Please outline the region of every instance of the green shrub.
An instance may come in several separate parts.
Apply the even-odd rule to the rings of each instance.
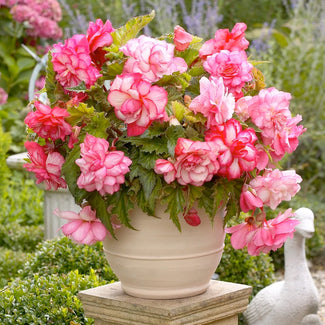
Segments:
[[[0,248],[0,287],[4,287],[8,282],[13,280],[18,274],[18,270],[20,270],[25,262],[28,255],[24,252],[18,251],[13,251],[9,249],[4,248]]]
[[[0,224],[0,246],[8,248],[14,251],[20,251],[29,252],[34,251],[39,242],[43,240],[44,235],[43,226],[22,226],[17,223],[9,223],[7,224]]]
[[[73,270],[78,270],[80,274],[89,274],[89,270],[94,269],[97,275],[108,281],[117,280],[107,262],[102,250],[102,243],[100,242],[92,246],[75,244],[69,239],[63,236],[62,238],[50,240],[40,243],[36,249],[35,253],[30,255],[23,268],[20,272],[20,277],[27,277],[34,273],[51,275],[49,274],[65,274]]]
[[[84,317],[81,301],[76,297],[79,291],[106,284],[106,282],[98,278],[94,271],[90,271],[90,275],[81,275],[76,271],[72,271],[65,275],[47,275],[43,276],[37,275],[24,280],[18,279],[4,290],[0,292],[0,323],[4,325],[11,324],[15,325],[26,324],[52,325],[67,324],[92,324],[94,320]]]
[[[43,191],[36,186],[34,180],[30,179],[27,172],[12,170],[10,180],[7,180],[2,194],[0,197],[0,223],[7,224],[14,222],[23,225],[38,225],[43,224]],[[4,165],[5,161],[3,161]]]
[[[253,287],[253,296],[262,289],[275,281],[274,274],[274,267],[272,263],[272,259],[266,254],[261,254],[258,256],[251,256],[244,250],[237,250],[233,249],[230,243],[230,236],[227,234],[225,241],[225,246],[221,261],[216,271],[222,281],[227,281],[249,285]]]

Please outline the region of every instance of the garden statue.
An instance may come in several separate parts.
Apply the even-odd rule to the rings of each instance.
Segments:
[[[305,255],[305,238],[310,238],[314,232],[314,216],[312,211],[307,208],[301,208],[296,211],[295,216],[300,222],[295,228],[296,230],[292,239],[288,239],[285,244],[285,273],[284,280],[276,282],[260,291],[253,299],[244,313],[244,317],[249,325],[264,325],[279,324],[283,325],[304,324],[321,324],[321,322],[315,323],[315,317],[317,321],[318,302],[318,292],[309,271]],[[314,316],[304,317],[311,314]]]

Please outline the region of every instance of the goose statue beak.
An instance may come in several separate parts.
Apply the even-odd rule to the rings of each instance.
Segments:
[[[311,238],[313,235],[315,231],[314,222],[314,215],[312,211],[310,209],[306,208],[299,208],[295,213],[295,218],[301,222],[295,227],[296,231],[300,233],[303,237],[307,238]]]

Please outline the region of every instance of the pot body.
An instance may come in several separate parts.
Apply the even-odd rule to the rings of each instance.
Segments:
[[[158,206],[156,210],[157,218],[146,215],[140,208],[133,209],[130,214],[131,223],[136,230],[123,227],[116,230],[117,241],[107,236],[103,243],[106,257],[112,269],[120,280],[122,288],[127,294],[141,298],[156,299],[168,299],[188,297],[202,293],[207,290],[210,280],[218,265],[222,255],[224,244],[223,211],[219,213],[212,224],[206,213],[198,209],[201,220],[201,225],[195,227],[188,225],[181,217],[181,233],[170,219],[163,206]]]

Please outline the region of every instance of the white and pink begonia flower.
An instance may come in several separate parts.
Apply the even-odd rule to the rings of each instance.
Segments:
[[[116,77],[111,85],[109,94],[108,95],[108,101],[115,109],[115,116],[127,124],[127,136],[134,136],[141,135],[151,124],[154,120],[166,121],[169,119],[165,110],[168,100],[168,93],[164,88],[154,85],[143,79],[141,74],[124,74],[116,76]]]
[[[191,184],[195,186],[202,186],[206,182],[210,181],[219,169],[219,165],[217,155],[213,150],[209,143],[189,140],[190,139],[179,138],[175,148],[175,154],[176,160],[174,164],[176,172],[175,177],[180,185],[184,185]]]
[[[208,80],[205,76],[200,79],[200,95],[194,98],[188,108],[196,113],[200,113],[204,115],[207,119],[207,128],[209,129],[211,126],[223,123],[231,118],[234,112],[235,104],[235,100],[233,94],[228,94],[222,78],[211,77]]]
[[[175,180],[176,175],[176,171],[173,163],[165,159],[157,159],[155,163],[155,165],[154,169],[155,173],[164,175],[164,180],[165,180],[167,184],[169,184]]]
[[[280,213],[276,218],[269,220],[264,219],[262,222],[257,221],[252,217],[246,219],[246,222],[226,229],[226,233],[231,233],[231,244],[236,249],[241,249],[247,246],[248,253],[251,255],[256,256],[262,253],[268,253],[272,250],[276,250],[281,247],[282,247],[287,238],[292,238],[295,230],[295,227],[300,221],[290,218],[294,215],[291,209],[287,209],[283,214]]]
[[[76,160],[76,164],[80,167],[81,173],[77,181],[78,187],[90,192],[97,190],[101,195],[112,194],[120,189],[120,184],[124,184],[125,180],[124,175],[129,172],[129,166],[133,162],[127,157],[126,157],[122,151],[108,151],[109,147],[109,143],[104,139],[95,137],[87,133],[83,143],[80,145],[80,149],[81,158]]]
[[[44,182],[46,190],[56,190],[59,188],[66,188],[67,186],[65,180],[61,176],[61,172],[62,166],[65,161],[64,157],[60,153],[56,152],[50,152],[46,155],[45,148],[41,146],[36,142],[26,141],[25,146],[28,152],[28,155],[31,162],[23,165],[27,170],[35,174],[37,184]]]
[[[237,51],[243,51],[247,49],[250,43],[245,39],[245,31],[247,27],[245,23],[236,23],[231,32],[229,32],[229,29],[220,29],[215,32],[215,37],[205,42],[199,51],[200,58],[205,59],[209,56],[219,52],[222,50]]]
[[[281,171],[277,169],[272,170],[267,168],[263,175],[259,175],[257,176],[249,182],[249,187],[251,187],[258,198],[262,200],[263,204],[270,207],[272,209],[276,209],[279,204],[283,201],[290,201],[293,196],[301,189],[299,184],[303,179],[293,170],[289,170]]]
[[[183,58],[178,57],[174,57],[174,50],[175,46],[164,41],[155,39],[144,35],[141,35],[140,37],[130,40],[123,46],[120,49],[125,55],[131,57],[125,62],[123,73],[139,73],[143,75],[143,77],[149,81],[154,82],[159,80],[165,75],[170,75],[175,72],[178,71],[182,73],[186,71],[188,67]]]
[[[299,142],[298,137],[307,130],[301,125],[297,125],[302,119],[300,115],[292,117],[289,108],[291,94],[278,90],[272,87],[273,88],[262,89],[258,95],[251,97],[247,96],[242,98],[237,101],[235,110],[243,120],[250,118],[255,125],[261,130],[263,144],[271,148],[270,153],[274,161],[278,161],[283,157],[285,153],[292,153],[297,147]]]
[[[206,141],[211,142],[210,146],[215,147],[215,151],[218,152],[218,160],[220,164],[220,168],[217,174],[223,176],[231,180],[232,179],[240,178],[244,171],[251,171],[257,166],[257,150],[254,145],[257,139],[254,129],[250,128],[242,129],[240,122],[234,119],[231,119],[226,122],[212,128],[206,132]]]
[[[178,51],[182,51],[186,50],[189,46],[193,39],[193,35],[192,35],[184,30],[185,29],[178,25],[174,28],[174,37],[173,42],[174,40],[175,49]]]
[[[63,234],[77,243],[80,244],[92,245],[99,241],[103,241],[108,233],[107,229],[105,227],[100,220],[96,216],[96,212],[92,210],[90,206],[84,206],[79,213],[71,211],[60,211],[58,208],[54,210],[54,215],[55,215],[63,219],[69,220],[70,221],[59,228],[62,230]]]
[[[52,108],[36,100],[34,103],[36,110],[28,113],[24,121],[27,126],[31,129],[39,136],[45,139],[50,139],[54,141],[58,139],[64,141],[66,137],[72,133],[72,128],[70,124],[65,121],[66,117],[70,116],[66,109],[63,109],[59,107],[54,107]]]
[[[251,72],[253,67],[252,64],[247,61],[247,54],[243,51],[233,51],[223,50],[219,52],[208,57],[206,61],[203,63],[204,69],[208,72],[213,76],[218,77],[222,77],[225,87],[227,87],[229,92],[233,94],[236,99],[243,97],[242,89],[245,85],[245,83],[250,81],[254,78]]]
[[[91,59],[88,41],[86,35],[78,34],[66,40],[64,44],[60,43],[53,45],[52,58],[53,68],[56,73],[56,80],[64,87],[74,87],[78,85],[83,81],[88,89],[91,87],[101,75],[98,69],[93,64]]]

